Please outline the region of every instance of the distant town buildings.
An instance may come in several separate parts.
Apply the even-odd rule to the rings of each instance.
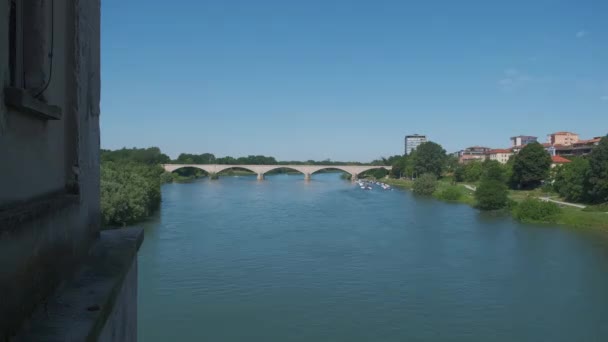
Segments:
[[[563,132],[556,132],[548,135],[548,142],[552,145],[560,145],[569,146],[579,141],[579,135],[575,133],[562,131]]]
[[[526,145],[533,142],[537,142],[537,137],[533,136],[527,136],[521,135],[519,136],[512,137],[510,138],[511,142],[511,146],[514,147],[519,146]]]
[[[483,161],[486,157],[486,153],[492,149],[488,147],[478,146],[472,146],[458,152],[459,163],[466,163],[471,161],[478,160]]]
[[[511,149],[493,149],[486,152],[486,159],[493,160],[500,162],[502,164],[506,164],[511,156],[514,154]]]
[[[553,166],[571,162],[563,156],[579,156],[589,154],[599,143],[602,138],[601,136],[586,140],[581,140],[578,134],[565,131],[548,134],[548,142],[542,144],[545,149],[553,159]],[[503,164],[507,163],[512,156],[516,154],[528,144],[538,142],[537,137],[533,136],[528,136],[520,135],[509,138],[512,146],[506,149],[492,149],[487,147],[477,146],[470,147],[452,154],[453,156],[457,157],[460,163],[466,163],[472,161],[494,160]]]
[[[405,154],[408,155],[414,150],[421,144],[425,142],[427,142],[427,137],[424,135],[414,134],[412,135],[406,135],[405,138]]]

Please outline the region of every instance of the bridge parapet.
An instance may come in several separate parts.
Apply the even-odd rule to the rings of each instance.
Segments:
[[[358,165],[246,165],[236,164],[232,165],[222,164],[161,164],[165,171],[172,172],[178,169],[188,167],[200,169],[210,174],[216,174],[225,170],[233,168],[239,168],[249,170],[257,174],[259,180],[263,180],[265,174],[273,170],[281,168],[293,169],[303,174],[308,181],[313,173],[326,169],[338,169],[350,174],[353,180],[357,178],[359,174],[369,170],[383,168],[387,170],[391,170],[392,166]]]

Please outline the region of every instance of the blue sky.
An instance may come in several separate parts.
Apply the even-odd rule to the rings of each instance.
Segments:
[[[316,0],[196,1],[106,0],[102,2],[102,148],[157,146],[174,158],[181,152],[237,156],[253,154],[273,155],[281,160],[333,159],[366,161],[403,152],[404,134],[423,133],[450,152],[472,145],[508,147],[510,135],[537,135],[544,141],[551,131],[571,130],[586,138],[608,133],[608,1],[446,1],[346,1]]]

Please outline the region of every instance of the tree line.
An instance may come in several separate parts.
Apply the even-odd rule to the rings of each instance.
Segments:
[[[552,158],[540,143],[528,144],[505,164],[490,160],[472,162],[460,165],[456,157],[448,156],[439,144],[432,142],[423,143],[409,155],[391,157],[392,169],[389,175],[395,178],[405,178],[414,180],[412,187],[415,193],[425,195],[437,194],[438,188],[437,179],[450,177],[455,182],[466,182],[476,185],[475,198],[477,208],[484,210],[495,210],[507,207],[512,209],[514,216],[523,219],[530,216],[535,220],[555,214],[559,209],[555,204],[543,202],[533,199],[528,199],[518,204],[509,200],[508,190],[532,190],[542,187],[543,191],[556,193],[568,201],[591,204],[604,204],[608,202],[608,137],[604,137],[588,156],[573,157],[572,162],[552,168]],[[449,187],[442,190],[438,197],[448,199],[456,199],[462,192],[461,188]]]

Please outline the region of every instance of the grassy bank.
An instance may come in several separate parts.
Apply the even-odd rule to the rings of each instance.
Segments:
[[[467,204],[473,206],[475,205],[474,193],[461,185],[455,185],[451,183],[451,179],[442,179],[437,182],[437,188],[433,194],[434,198],[447,202]],[[413,186],[413,181],[405,179],[394,179],[390,178],[388,179],[384,178],[381,181],[394,187],[411,190]],[[444,195],[448,190],[453,190],[457,191],[459,195],[450,199],[446,199]]]
[[[546,223],[564,225],[576,228],[608,229],[608,213],[601,211],[585,211],[578,208],[562,206],[554,222],[543,222]],[[440,179],[437,184],[437,190],[432,194],[435,198],[446,201],[441,195],[448,187],[459,187],[463,189],[460,197],[456,200],[449,200],[446,202],[452,202],[468,204],[474,207],[476,203],[474,192],[465,188],[463,182],[453,185],[450,179]],[[518,203],[528,198],[535,198],[552,195],[539,189],[529,191],[527,190],[509,190],[509,199]],[[403,189],[411,190],[413,185],[413,181],[402,179],[382,179],[381,181],[395,187]]]

